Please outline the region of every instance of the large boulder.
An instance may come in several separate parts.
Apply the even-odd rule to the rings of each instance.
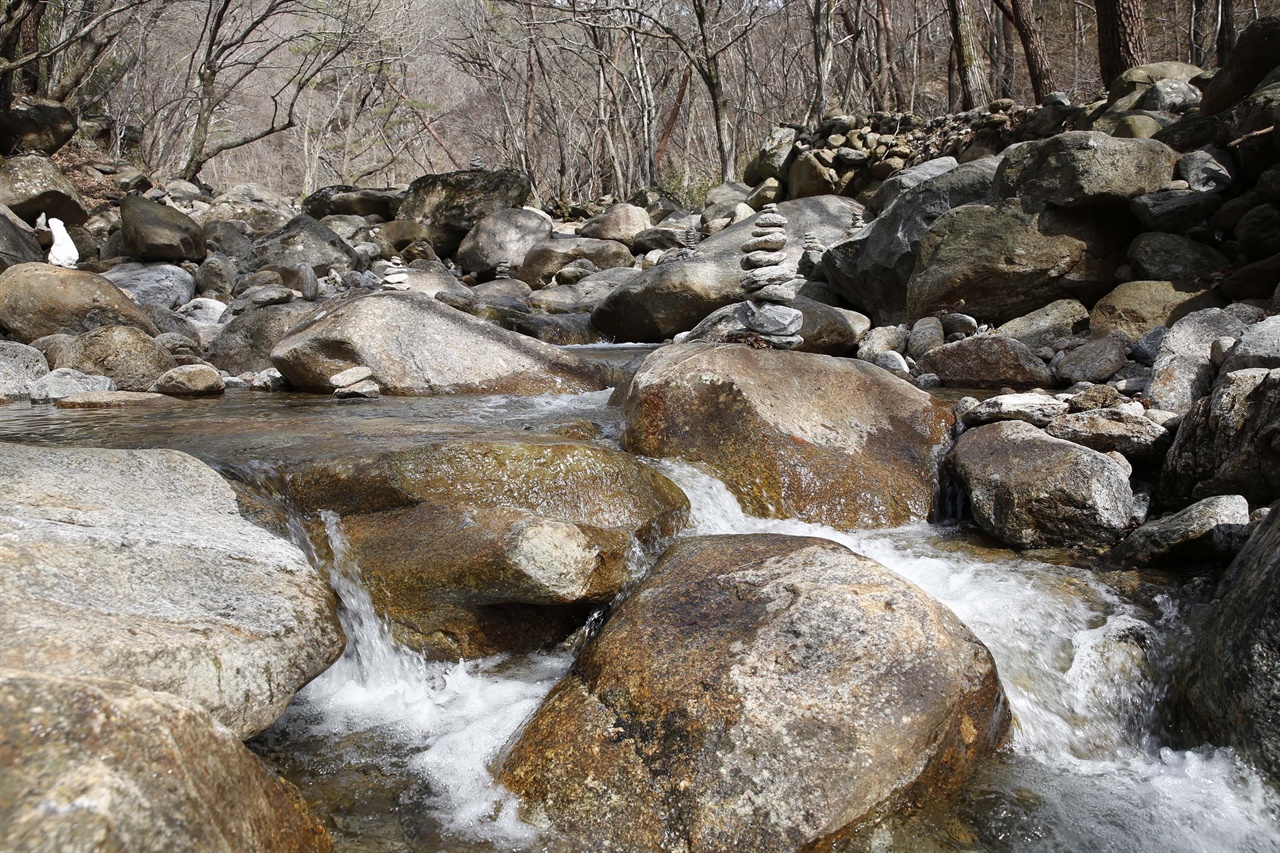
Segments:
[[[1249,504],[1241,495],[1221,495],[1205,498],[1180,511],[1144,524],[1119,543],[1108,555],[1108,561],[1114,565],[1129,568],[1142,565],[1195,566],[1217,561],[1230,553],[1230,545],[1239,531],[1249,524]]]
[[[454,660],[536,648],[559,641],[582,625],[593,610],[613,599],[631,579],[633,552],[655,555],[686,521],[689,502],[670,480],[621,451],[557,436],[443,429],[415,435],[413,449],[363,453],[346,451],[332,457],[283,464],[290,499],[307,512],[336,511],[377,611],[386,616],[395,639],[434,658]]]
[[[156,343],[150,335],[134,327],[108,326],[84,333],[58,348],[53,365],[57,369],[68,368],[90,374],[107,376],[114,381],[121,391],[146,391],[162,374],[178,365],[172,355]]]
[[[1069,385],[1080,382],[1101,383],[1108,381],[1127,364],[1127,346],[1115,337],[1099,337],[1088,341],[1081,345],[1064,353],[1063,357],[1056,364],[1054,371],[1061,380]]]
[[[637,235],[652,225],[648,212],[644,208],[624,203],[613,205],[602,213],[584,222],[578,231],[579,235],[587,238],[618,241],[631,249]]]
[[[302,212],[318,220],[330,216],[379,217],[384,220],[392,219],[401,199],[402,192],[389,189],[359,188],[351,185],[332,185],[318,189],[307,195],[302,204]]]
[[[115,285],[98,274],[62,268],[42,263],[25,263],[11,267],[0,274],[0,329],[18,341],[29,342],[48,335],[61,334],[77,334],[104,326],[133,326],[153,336],[157,331],[151,320]]]
[[[1158,326],[1171,326],[1187,314],[1207,308],[1220,308],[1226,306],[1226,300],[1214,289],[1192,282],[1156,281],[1142,280],[1123,283],[1097,301],[1089,315],[1089,326],[1094,335],[1107,335],[1118,333],[1133,341],[1138,341]]]
[[[1262,320],[1243,329],[1238,341],[1228,352],[1220,370],[1221,374],[1227,374],[1242,369],[1263,367],[1269,369],[1280,367],[1280,314]]]
[[[121,850],[307,853],[331,850],[330,837],[294,788],[271,774],[258,758],[204,710],[180,697],[120,682],[75,679],[0,668],[0,826],[0,849],[73,853]]]
[[[1124,139],[1093,131],[1072,131],[1011,147],[1005,153],[995,180],[995,194],[1002,199],[1024,199],[1065,208],[1126,203],[1132,198],[1159,190],[1172,179],[1178,154],[1163,143],[1148,139]]]
[[[1223,66],[1213,77],[1205,91],[1200,106],[1200,113],[1207,116],[1218,114],[1231,107],[1254,90],[1280,62],[1275,47],[1280,40],[1280,17],[1271,16],[1259,19],[1242,32]]]
[[[1280,704],[1280,507],[1274,506],[1233,562],[1218,591],[1215,607],[1185,656],[1173,687],[1178,707],[1197,742],[1202,738],[1216,744],[1233,746],[1274,781],[1280,781],[1280,720],[1275,711]]]
[[[0,204],[0,272],[21,263],[40,262],[44,260],[44,253],[31,227],[6,207]]]
[[[305,317],[317,310],[317,305],[296,299],[287,303],[248,307],[223,326],[209,345],[207,357],[210,363],[233,374],[249,372],[257,373],[272,367],[271,352],[287,333]]]
[[[424,175],[411,183],[396,218],[416,221],[430,228],[432,246],[440,257],[453,256],[466,234],[485,217],[500,210],[521,207],[528,202],[532,187],[527,176],[510,169],[493,171],[476,170]]]
[[[195,294],[195,282],[193,276],[181,267],[165,263],[126,263],[108,269],[101,275],[113,284],[132,295],[133,301],[141,307],[154,306],[167,309],[177,308],[191,301]]]
[[[620,342],[659,342],[691,329],[714,310],[747,298],[742,286],[741,246],[754,228],[754,216],[725,229],[699,243],[694,257],[657,264],[614,290],[592,313],[592,321],[603,333]],[[780,203],[777,211],[787,218],[786,263],[797,264],[803,251],[804,235],[810,233],[824,245],[846,236],[853,213],[861,208],[854,200],[836,196],[819,196]]]
[[[1158,463],[1169,445],[1170,435],[1167,429],[1144,416],[1116,408],[1100,408],[1060,415],[1048,424],[1046,431],[1048,435],[1070,441],[1103,453],[1117,452],[1137,463]]]
[[[978,335],[938,347],[925,354],[918,362],[920,372],[936,374],[944,385],[973,388],[993,388],[1006,387],[1023,388],[1046,387],[1052,384],[1053,376],[1047,365],[1029,348],[1017,340],[997,335]]]
[[[988,157],[954,167],[943,172],[897,190],[892,202],[879,216],[849,239],[831,246],[823,255],[823,265],[827,278],[851,305],[868,313],[877,324],[894,324],[906,321],[907,284],[915,268],[920,242],[931,226],[943,215],[954,208],[988,198],[999,161],[996,157]],[[909,170],[887,181],[887,185],[916,170]]]
[[[1060,339],[1073,337],[1076,333],[1082,331],[1089,325],[1090,313],[1080,301],[1073,299],[1066,299],[1053,302],[1026,315],[1012,319],[996,328],[996,334],[1016,340],[1033,350],[1051,346]]]
[[[1137,236],[1127,249],[1127,256],[1135,275],[1147,280],[1191,280],[1227,269],[1232,264],[1225,256],[1212,247],[1180,235],[1160,232],[1147,232]]]
[[[1208,394],[1212,388],[1219,369],[1212,359],[1212,345],[1215,340],[1226,337],[1238,339],[1244,332],[1245,324],[1223,309],[1211,308],[1190,313],[1176,322],[1162,339],[1153,366],[1152,382],[1146,394],[1156,408],[1184,414],[1196,400]]]
[[[252,233],[261,234],[272,232],[284,227],[294,215],[288,200],[257,184],[235,185],[212,200],[208,209],[197,213],[193,218],[205,228],[207,234],[211,226],[216,227],[216,223],[245,222]],[[228,246],[222,246],[223,250],[231,254],[237,254]]]
[[[257,239],[250,254],[240,262],[240,272],[247,273],[269,268],[279,271],[295,269],[300,266],[310,267],[318,277],[326,275],[332,269],[342,273],[359,267],[359,258],[351,247],[328,227],[304,214],[292,218],[283,228]]]
[[[653,457],[674,457],[705,466],[726,484],[750,514],[765,517],[793,517],[843,528],[895,526],[925,519],[931,509],[937,476],[936,454],[953,420],[947,408],[907,382],[867,362],[803,353],[753,349],[744,345],[691,343],[663,347],[647,357],[625,391],[623,446],[632,452]]]
[[[272,350],[271,361],[297,389],[331,393],[330,377],[354,366],[367,366],[384,394],[427,395],[447,393],[506,393],[517,394],[572,393],[602,389],[602,379],[596,368],[574,355],[550,345],[495,326],[451,308],[430,296],[409,292],[383,291],[349,297],[329,304],[293,328]]]
[[[553,224],[549,217],[537,211],[526,208],[517,208],[497,211],[486,216],[477,223],[461,241],[455,259],[464,272],[489,277],[501,262],[506,261],[514,270],[521,265],[530,249],[551,235]]]
[[[1157,496],[1163,505],[1176,507],[1212,495],[1241,494],[1254,506],[1266,505],[1280,497],[1280,449],[1274,438],[1280,431],[1280,369],[1251,368],[1225,374],[1210,394],[1191,405],[1178,430],[1168,453],[1158,486]]]
[[[186,454],[165,450],[47,449],[0,443],[0,597],[0,667],[68,677],[113,679],[190,698],[242,738],[261,732],[278,718],[294,693],[336,659],[344,647],[332,591],[298,548],[241,518],[232,488],[216,472]]]
[[[24,96],[10,104],[0,115],[0,156],[10,156],[21,153],[34,152],[52,155],[62,148],[74,135],[77,129],[76,116],[71,110],[56,101]]]
[[[160,204],[143,196],[132,194],[123,199],[120,206],[122,241],[125,254],[139,261],[191,261],[197,263],[202,262],[208,253],[203,229],[187,215],[172,207]]]
[[[58,218],[68,226],[84,224],[89,218],[88,208],[78,192],[46,154],[33,153],[0,159],[0,205],[6,206],[28,224],[34,224],[42,212],[49,218]]]
[[[957,789],[980,759],[992,753],[1004,739],[1010,716],[990,653],[950,611],[883,566],[827,540],[773,535],[695,537],[677,542],[585,648],[571,673],[554,688],[503,762],[498,781],[522,797],[527,812],[549,821],[579,849],[716,851],[826,849],[861,826],[908,802],[930,801]]]
[[[585,259],[601,270],[630,267],[634,261],[629,249],[621,243],[611,240],[601,240],[584,237],[553,237],[536,243],[528,250],[517,273],[517,277],[536,291],[550,286],[556,274],[572,262]]]
[[[1112,544],[1127,532],[1133,515],[1134,498],[1125,468],[1110,457],[1072,442],[1052,437],[1028,423],[1010,420],[979,427],[962,434],[948,455],[948,464],[967,496],[976,522],[988,533],[1013,547],[1072,546],[1098,547]]]
[[[1003,323],[1061,299],[1074,298],[1088,306],[1114,286],[1114,269],[1122,263],[1131,232],[1124,212],[1047,209],[1037,213],[1016,199],[993,206],[972,204],[956,208],[939,218],[921,240],[918,260],[907,287],[906,312],[911,320],[945,309],[961,310],[984,322]]]

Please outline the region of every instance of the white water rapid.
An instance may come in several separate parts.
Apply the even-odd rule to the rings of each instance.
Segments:
[[[1280,851],[1277,795],[1227,749],[1183,751],[1160,747],[1152,734],[1163,650],[1175,632],[1149,620],[1085,571],[1057,566],[963,543],[957,531],[922,525],[894,530],[849,533],[792,520],[766,520],[746,516],[723,484],[685,463],[651,462],[686,490],[692,505],[691,534],[768,532],[829,538],[877,560],[947,604],[993,652],[1015,716],[1014,738],[1001,757],[980,769],[957,804],[878,829],[872,844],[880,850],[1113,851]],[[492,782],[492,762],[572,661],[569,652],[432,665],[395,645],[373,610],[334,516],[325,518],[335,559],[330,575],[343,603],[349,646],[342,659],[301,693],[269,739],[289,741],[284,751],[310,750],[335,764],[367,762],[379,774],[404,778],[391,809],[398,814],[395,843],[371,845],[368,828],[356,824],[338,839],[338,850],[518,850],[554,848],[555,843],[518,819],[515,799]]]

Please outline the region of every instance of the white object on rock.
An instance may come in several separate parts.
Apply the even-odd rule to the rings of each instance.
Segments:
[[[61,220],[57,218],[49,218],[48,224],[53,236],[53,244],[48,255],[48,262],[53,265],[68,268],[75,268],[79,258],[78,250],[75,245]]]

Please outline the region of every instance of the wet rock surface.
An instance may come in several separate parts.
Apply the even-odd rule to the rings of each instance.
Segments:
[[[525,798],[525,813],[587,843],[621,849],[664,849],[674,837],[685,850],[790,849],[832,842],[906,797],[929,797],[954,788],[978,759],[1001,743],[1009,718],[989,654],[949,612],[879,565],[829,541],[760,535],[688,538],[674,546],[581,654],[574,671],[553,690],[504,761],[499,780]]]

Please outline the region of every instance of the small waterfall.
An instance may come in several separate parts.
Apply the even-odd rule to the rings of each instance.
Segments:
[[[264,471],[254,473],[255,487],[285,508],[290,535],[327,576],[340,601],[339,617],[349,642],[338,662],[302,689],[284,716],[266,737],[278,751],[330,749],[348,754],[341,763],[375,764],[385,776],[406,778],[408,787],[399,807],[419,820],[429,818],[438,837],[487,842],[501,849],[525,849],[537,839],[538,831],[519,819],[517,798],[494,782],[492,763],[572,663],[568,652],[502,657],[455,663],[431,662],[395,642],[384,620],[375,610],[337,513],[320,512],[329,559],[321,560],[301,515],[287,508],[284,485]]]
[[[1161,851],[1280,850],[1280,798],[1229,749],[1175,750],[1159,745],[1155,717],[1178,621],[1169,611],[1154,625],[1085,570],[1056,566],[981,547],[966,547],[959,529],[924,525],[889,530],[847,532],[791,519],[761,519],[747,516],[724,484],[685,462],[650,461],[684,490],[692,503],[690,534],[770,533],[829,538],[883,564],[946,604],[990,648],[1015,717],[1012,747],[975,775],[960,815],[993,850],[1090,850]],[[927,828],[910,822],[896,830],[884,849],[931,849]]]

